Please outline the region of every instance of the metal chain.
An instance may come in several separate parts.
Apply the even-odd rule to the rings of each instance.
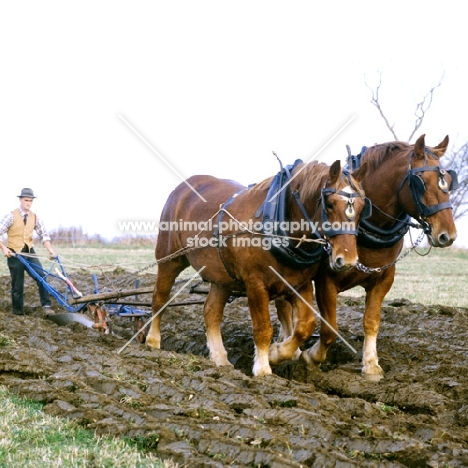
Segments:
[[[417,248],[422,241],[425,235],[423,230],[419,235],[417,239],[413,244],[411,248],[408,249],[405,253],[398,257],[392,262],[388,264],[381,267],[372,268],[364,265],[358,261],[355,266],[358,270],[368,274],[379,273],[389,268],[397,263],[407,256],[413,250]]]

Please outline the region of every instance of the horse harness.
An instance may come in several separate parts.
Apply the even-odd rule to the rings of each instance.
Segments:
[[[319,246],[312,250],[306,250],[300,247],[301,241],[296,245],[283,226],[287,224],[286,214],[287,210],[287,187],[292,179],[293,172],[303,161],[299,159],[284,168],[281,164],[281,169],[273,179],[264,202],[255,213],[255,218],[263,217],[261,223],[262,229],[257,232],[269,238],[282,237],[286,242],[277,243],[271,242],[270,251],[278,261],[290,267],[297,268],[306,268],[314,265],[320,261],[324,254],[330,255],[331,248],[328,238],[341,234],[351,234],[358,235],[358,229],[335,229],[329,224],[331,228],[327,230],[327,234],[322,236],[313,223],[306,209],[300,200],[299,191],[293,190],[292,195],[305,219],[310,226],[315,239],[319,241]],[[326,208],[326,200],[329,195],[336,193],[349,199],[345,212],[347,219],[351,221],[355,218],[354,198],[362,196],[353,185],[350,174],[345,174],[350,186],[356,191],[351,193],[336,190],[335,188],[323,187],[317,203],[322,205],[321,214],[322,225],[329,220]],[[226,202],[222,205],[218,216],[216,228],[213,237],[218,238],[218,247],[221,259],[226,270],[234,280],[239,281],[230,270],[223,256],[223,243],[219,241],[219,227],[226,209],[240,194],[250,189],[253,185],[236,193]],[[360,216],[361,220],[371,215],[372,205],[369,199],[365,198],[365,206]]]
[[[407,172],[405,177],[401,183],[398,192],[399,194],[407,178],[413,199],[418,211],[419,216],[418,220],[425,234],[431,234],[432,228],[425,218],[437,212],[448,208],[452,209],[452,205],[450,201],[428,206],[421,200],[426,188],[424,181],[418,174],[428,171],[438,171],[438,188],[446,193],[455,189],[458,187],[458,180],[457,173],[453,170],[446,170],[438,166],[427,166],[427,159],[425,157],[424,166],[417,168],[411,168],[411,158],[413,153],[411,153]],[[449,186],[445,178],[446,173],[450,175],[452,181]],[[440,159],[426,147],[425,151],[429,153],[434,157]]]
[[[432,229],[431,225],[423,219],[443,209],[452,208],[452,205],[450,201],[429,206],[426,205],[422,200],[426,187],[423,180],[419,174],[428,171],[437,171],[439,179],[438,184],[439,189],[446,193],[458,187],[458,179],[455,170],[446,170],[439,166],[427,166],[427,156],[424,162],[424,166],[417,168],[411,168],[411,161],[414,151],[409,155],[408,169],[398,189],[398,195],[407,180],[412,196],[418,212],[417,224],[411,223],[411,218],[407,213],[403,212],[396,219],[381,210],[377,206],[373,205],[373,207],[395,221],[394,225],[386,230],[380,228],[368,220],[364,219],[359,225],[358,230],[358,241],[361,246],[372,248],[385,248],[392,247],[401,240],[408,231],[410,227],[421,228],[426,235],[431,233]],[[368,147],[363,147],[359,155],[348,155],[348,163],[344,171],[356,171],[361,165],[361,159]],[[444,175],[448,173],[451,177],[451,182],[449,186]],[[425,152],[430,154],[437,159],[439,159],[435,154],[426,147]]]

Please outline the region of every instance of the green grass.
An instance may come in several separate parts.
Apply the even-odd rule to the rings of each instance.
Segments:
[[[462,249],[437,249],[433,248],[427,256],[420,256],[414,251],[397,263],[395,280],[392,288],[386,296],[386,300],[403,298],[426,305],[433,305],[437,304],[455,307],[468,307],[468,294],[466,286],[468,275],[468,250]],[[343,295],[355,297],[364,296],[365,292],[360,286],[343,293]],[[423,249],[417,251],[425,254]]]
[[[93,271],[115,269],[117,266],[136,273],[142,270],[149,272],[156,273],[157,269],[155,262],[154,248],[142,247],[114,246],[110,245],[105,247],[53,247],[67,270],[85,268]],[[36,249],[39,255],[39,249]]]
[[[163,462],[150,453],[139,450],[138,442],[108,437],[96,437],[92,431],[81,428],[74,423],[57,417],[49,416],[43,413],[41,404],[18,398],[10,393],[5,387],[0,386],[0,467],[17,468],[82,468],[92,467],[113,468],[149,468],[176,467],[173,463]]]
[[[433,249],[427,257],[415,257],[414,253],[403,260],[400,268],[397,267],[397,272],[394,289],[388,294],[389,298],[396,298],[403,297],[415,302],[419,302],[427,305],[436,304],[464,307],[468,307],[467,281],[468,277],[468,250],[454,250],[443,251],[439,249]]]

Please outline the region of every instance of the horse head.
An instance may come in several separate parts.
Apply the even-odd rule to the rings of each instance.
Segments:
[[[446,152],[449,140],[447,135],[439,145],[429,148],[425,144],[425,135],[421,135],[416,142],[411,153],[407,173],[403,185],[400,186],[400,201],[405,210],[414,218],[420,222],[426,234],[431,245],[435,247],[448,247],[453,243],[457,235],[450,199],[450,191],[456,188],[458,184],[456,172],[444,169],[439,162]]]
[[[336,271],[346,271],[352,268],[358,260],[357,245],[357,236],[359,220],[370,216],[371,210],[371,202],[366,198],[358,179],[353,178],[349,173],[342,171],[340,161],[336,160],[330,167],[327,181],[321,192],[322,218],[321,230],[330,245],[329,260],[330,267]],[[360,177],[365,177],[367,166],[361,168]]]

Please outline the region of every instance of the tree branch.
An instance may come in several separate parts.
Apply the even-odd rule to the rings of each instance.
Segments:
[[[370,87],[365,80],[366,87],[371,91],[372,95],[370,102],[376,107],[385,123],[387,127],[392,134],[395,140],[399,140],[394,130],[394,125],[395,124],[391,125],[383,111],[380,105],[379,98],[379,92],[381,84],[381,74],[379,71],[379,82],[375,90]]]
[[[455,220],[460,218],[468,214],[468,142],[466,142],[457,150],[452,150],[445,155],[443,159],[445,167],[455,170],[458,175],[459,187],[451,192],[450,197],[453,209],[453,216]],[[416,104],[416,108],[414,113],[415,117],[414,127],[407,141],[410,141],[421,126],[428,111],[431,107],[435,90],[442,85],[444,74],[442,76],[437,84],[431,88],[421,101]],[[371,92],[372,96],[370,101],[377,109],[386,126],[392,134],[395,140],[399,140],[394,129],[394,124],[390,124],[379,102],[379,94],[382,82],[382,73],[379,72],[379,82],[375,88],[371,88],[365,79],[365,84]]]
[[[443,80],[444,74],[443,74],[437,85],[433,86],[430,90],[417,105],[414,113],[415,117],[415,123],[414,128],[409,137],[407,141],[411,141],[411,140],[422,124],[425,117],[426,113],[429,109],[432,103],[434,90],[441,86]]]

